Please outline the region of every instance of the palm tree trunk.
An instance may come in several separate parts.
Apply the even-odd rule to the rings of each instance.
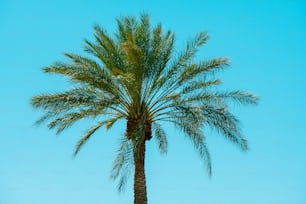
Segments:
[[[135,149],[134,152],[135,175],[134,176],[134,204],[147,204],[147,191],[146,186],[145,167],[145,150],[146,140],[143,141],[143,143],[142,141],[138,150]]]

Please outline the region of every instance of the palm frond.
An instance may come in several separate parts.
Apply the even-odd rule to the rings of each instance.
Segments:
[[[149,102],[148,101],[153,99],[156,94],[160,91],[160,79],[162,74],[165,70],[170,59],[173,51],[174,39],[174,34],[169,31],[163,36],[160,32],[161,32],[161,27],[157,27],[155,32],[153,29],[153,39],[151,43],[152,44],[152,48],[147,57],[148,58],[146,67],[149,67],[145,71],[145,75],[146,77],[144,82],[143,97],[143,101]]]
[[[113,165],[111,173],[111,179],[117,179],[120,177],[118,184],[118,188],[119,192],[122,192],[125,188],[127,182],[130,175],[133,170],[134,161],[133,158],[133,145],[131,141],[132,140],[129,140],[124,136],[121,142],[121,144],[118,150],[117,151],[117,155],[113,163]]]
[[[255,95],[251,93],[246,92],[239,90],[235,90],[237,91],[221,92],[219,96],[225,99],[226,100],[235,101],[233,102],[238,102],[239,104],[246,105],[250,104],[253,105],[257,105],[259,100],[259,98]]]
[[[82,67],[87,70],[91,70],[95,71],[100,72],[104,69],[101,65],[94,60],[91,59],[87,57],[84,57],[80,55],[68,53],[65,53],[65,56],[71,60],[72,60],[73,63]]]
[[[49,129],[57,128],[56,129],[56,134],[60,134],[63,130],[69,127],[77,121],[87,117],[92,114],[91,111],[85,110],[83,110],[83,111],[71,113],[64,114],[64,115],[54,119],[50,122],[47,125]]]
[[[157,123],[153,123],[153,128],[154,136],[158,144],[158,147],[161,154],[166,154],[168,150],[168,143],[165,131],[163,130],[162,126]]]
[[[105,93],[103,97],[104,98],[97,97],[103,95],[101,94],[96,94],[98,93],[94,90],[88,87],[79,87],[67,91],[62,93],[52,94],[44,94],[36,96],[32,98],[31,103],[34,108],[40,108],[46,110],[62,110],[67,109],[72,110],[70,109],[76,107],[87,106],[98,105],[103,98],[106,102],[109,98]]]
[[[207,121],[207,123],[210,127],[226,137],[230,141],[238,146],[242,150],[247,150],[248,148],[247,140],[242,136],[241,131],[239,127],[239,122],[237,118],[232,114],[225,109],[221,108],[207,107],[204,108],[203,113]]]
[[[195,147],[198,151],[199,155],[203,162],[205,167],[206,167],[207,172],[208,176],[210,176],[211,178],[212,172],[212,168],[211,157],[209,151],[205,142],[204,141],[201,143],[196,144],[193,142]]]
[[[103,90],[112,94],[116,93],[112,87],[116,87],[116,85],[112,79],[106,72],[101,69],[92,69],[88,70],[86,64],[85,68],[83,65],[77,64],[69,64],[57,62],[53,66],[44,68],[45,73],[52,73],[61,74],[69,77],[74,81],[78,83],[84,84],[88,84],[90,86]]]
[[[116,114],[111,118],[106,121],[106,129],[109,130],[118,120],[126,118],[125,117],[125,115],[123,114],[118,113]]]
[[[182,89],[179,94],[179,95],[188,94],[193,94],[197,92],[195,91],[202,91],[207,90],[207,89],[212,87],[213,86],[220,85],[221,83],[221,81],[219,80],[211,80],[207,81],[203,80],[198,80],[200,81],[195,81],[190,83],[186,83],[186,84]]]
[[[165,83],[166,88],[171,87],[173,83],[177,80],[177,76],[180,71],[186,67],[190,61],[194,56],[198,50],[199,47],[206,43],[209,38],[206,32],[201,32],[194,38],[188,42],[185,49],[178,57],[173,63],[173,64],[167,71],[164,77],[161,78],[160,83],[160,84],[164,84]]]
[[[185,134],[191,141],[194,147],[198,152],[200,157],[204,164],[207,170],[208,175],[211,176],[212,171],[211,160],[209,152],[207,147],[205,143],[205,138],[203,133],[200,128],[191,123],[187,120],[183,118],[179,120],[172,120],[172,124],[173,122],[178,128],[182,130]]]
[[[74,154],[74,156],[76,156],[85,143],[86,143],[95,132],[107,122],[103,121],[101,122],[100,122],[94,126],[89,130],[86,133],[78,142],[75,149]]]
[[[32,98],[31,102],[33,107],[42,109],[46,111],[45,115],[39,119],[36,123],[39,124],[48,120],[55,117],[61,118],[63,115],[68,114],[67,116],[71,117],[70,113],[77,113],[82,112],[83,115],[86,114],[91,117],[99,114],[106,113],[103,111],[109,108],[115,108],[117,105],[117,109],[121,107],[124,108],[116,98],[107,96],[108,95],[100,91],[84,87],[79,87],[62,93],[52,94],[45,94],[36,96]]]
[[[204,77],[206,77],[223,68],[229,66],[228,59],[226,58],[215,58],[213,59],[204,61],[197,64],[190,64],[192,65],[186,67],[180,74],[178,77],[177,82],[178,85],[182,85],[183,83],[194,79],[197,77],[204,75]]]

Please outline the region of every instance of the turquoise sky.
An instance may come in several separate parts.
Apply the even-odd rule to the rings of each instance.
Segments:
[[[93,25],[97,23],[111,32],[115,29],[115,18],[124,15],[137,15],[142,12],[150,13],[153,24],[161,22],[165,28],[175,31],[177,39],[176,44],[178,48],[184,45],[186,39],[201,31],[208,31],[211,37],[208,43],[198,54],[199,59],[219,56],[231,58],[231,68],[218,75],[224,82],[223,89],[244,89],[257,94],[262,98],[258,107],[233,107],[233,112],[241,119],[243,131],[250,143],[250,152],[244,153],[218,135],[209,133],[208,144],[212,155],[213,167],[213,177],[209,179],[201,162],[189,141],[178,132],[167,126],[169,138],[169,151],[167,156],[159,155],[156,144],[152,141],[148,146],[148,154],[146,166],[149,204],[306,204],[306,198],[306,67],[306,2],[294,0],[261,1],[175,0],[115,0],[111,1],[95,0],[54,0],[50,1],[32,0],[0,0],[0,104],[0,204],[127,204],[133,201],[132,181],[122,195],[116,191],[116,183],[109,179],[113,159],[119,144],[119,138],[124,132],[123,124],[117,126],[109,132],[102,130],[97,133],[82,150],[75,160],[72,156],[75,144],[91,123],[87,121],[80,123],[58,136],[43,126],[36,128],[33,124],[42,113],[33,110],[29,103],[32,96],[42,93],[63,90],[73,85],[63,77],[43,74],[41,68],[64,58],[63,52],[82,53],[84,39],[93,39]]]

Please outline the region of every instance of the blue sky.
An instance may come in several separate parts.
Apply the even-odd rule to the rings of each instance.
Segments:
[[[169,153],[165,156],[159,154],[154,140],[148,146],[146,169],[148,186],[148,196],[150,204],[232,204],[289,204],[306,204],[306,124],[306,77],[305,59],[306,55],[306,4],[303,0],[253,1],[195,1],[154,0],[110,1],[78,0],[70,1],[0,0],[0,91],[1,95],[0,118],[0,204],[81,204],[85,203],[98,204],[120,204],[133,203],[132,181],[123,194],[118,194],[115,182],[109,179],[112,162],[119,144],[119,139],[125,130],[120,124],[108,132],[101,130],[87,144],[76,159],[71,158],[75,144],[91,122],[79,123],[59,136],[55,136],[54,131],[48,131],[46,127],[34,127],[34,123],[41,113],[32,109],[29,102],[32,96],[42,93],[64,90],[72,85],[65,78],[43,74],[41,68],[59,60],[63,60],[63,52],[82,53],[84,39],[92,39],[93,25],[97,23],[111,32],[115,29],[115,18],[124,15],[137,15],[142,12],[150,12],[153,24],[161,22],[165,28],[173,30],[177,34],[176,46],[181,47],[187,39],[201,31],[208,31],[211,37],[207,45],[200,50],[198,58],[223,56],[231,58],[231,68],[219,74],[224,83],[223,89],[242,89],[251,91],[262,98],[258,107],[233,107],[233,112],[241,119],[243,131],[250,143],[250,151],[246,153],[241,152],[219,135],[209,134],[208,141],[213,163],[213,177],[209,179],[197,155],[189,141],[172,128],[167,126],[169,138]]]

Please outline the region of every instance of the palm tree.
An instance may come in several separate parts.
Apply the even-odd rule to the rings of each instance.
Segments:
[[[95,25],[95,42],[85,40],[85,48],[86,56],[74,54],[64,54],[69,59],[69,63],[59,62],[44,68],[44,72],[65,75],[75,83],[75,87],[64,92],[53,94],[44,94],[33,97],[31,101],[33,107],[43,109],[45,114],[37,121],[38,124],[46,122],[49,129],[56,129],[57,135],[80,119],[93,118],[99,122],[89,129],[77,144],[74,154],[76,155],[93,134],[101,127],[111,128],[115,123],[121,120],[126,121],[126,131],[113,166],[112,178],[119,178],[119,190],[122,190],[130,173],[130,165],[134,165],[134,204],[147,204],[146,179],[144,166],[145,162],[146,144],[152,138],[156,138],[161,153],[167,153],[167,140],[166,133],[162,127],[160,122],[169,122],[182,131],[192,142],[206,166],[208,174],[211,175],[211,163],[203,132],[206,127],[212,128],[243,150],[248,150],[247,140],[242,136],[238,120],[229,110],[229,103],[234,102],[241,104],[257,104],[258,98],[252,94],[241,91],[222,91],[216,88],[222,82],[215,78],[214,73],[229,66],[228,59],[224,58],[217,58],[195,62],[194,57],[200,47],[206,43],[209,37],[206,32],[200,32],[192,40],[188,41],[184,50],[174,56],[174,33],[170,31],[164,32],[160,24],[154,27],[150,26],[150,17],[146,14],[142,14],[139,19],[132,17],[122,17],[117,20],[118,29],[112,37],[102,28]]]

